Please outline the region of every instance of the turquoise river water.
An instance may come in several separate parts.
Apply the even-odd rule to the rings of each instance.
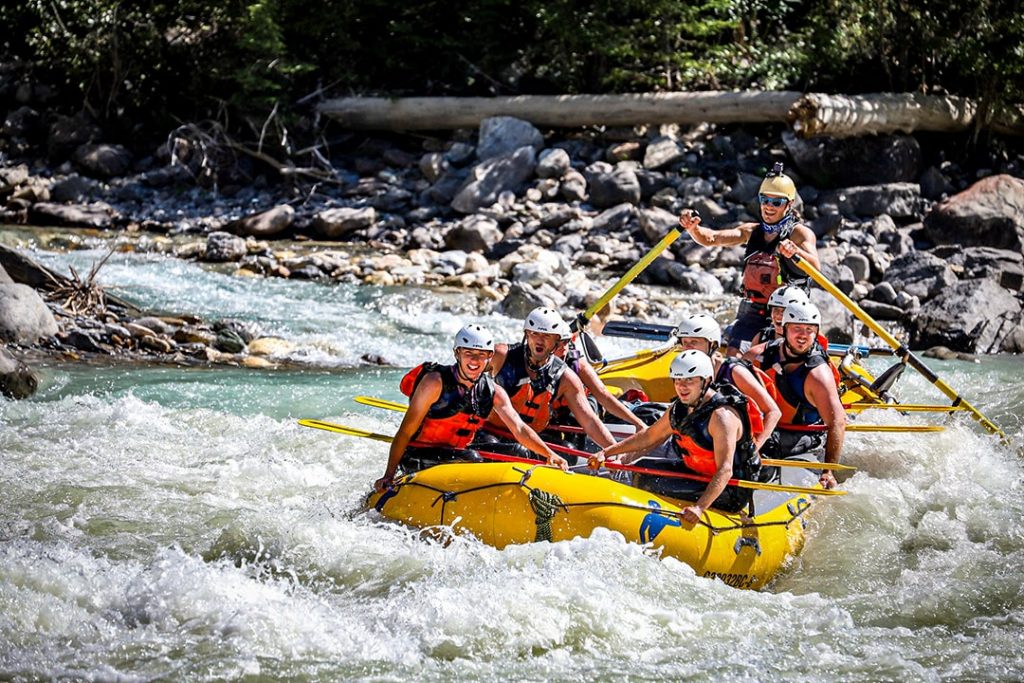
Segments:
[[[512,340],[518,323],[499,316],[476,316],[473,303],[451,313],[429,292],[234,277],[165,257],[116,254],[98,279],[138,304],[160,310],[245,319],[296,344],[292,358],[317,366],[302,372],[47,363],[41,367],[42,388],[31,401],[0,401],[0,680],[150,681],[155,680],[690,680],[911,681],[1024,679],[1024,505],[1021,493],[1024,367],[1018,358],[985,358],[980,364],[933,362],[934,369],[1009,433],[1014,444],[1004,447],[965,417],[871,415],[871,422],[948,425],[938,434],[849,434],[843,461],[860,469],[843,484],[850,495],[822,500],[810,516],[805,550],[766,591],[739,591],[605,531],[570,542],[516,546],[500,551],[463,537],[445,547],[358,511],[371,482],[383,472],[386,445],[298,427],[298,417],[322,418],[390,434],[399,418],[351,402],[357,393],[396,398],[400,368],[356,367],[360,355],[373,352],[404,366],[448,356],[449,339],[465,319],[484,322]],[[903,401],[937,403],[944,397],[909,370],[897,388]],[[102,250],[37,255],[53,267],[86,270]]]

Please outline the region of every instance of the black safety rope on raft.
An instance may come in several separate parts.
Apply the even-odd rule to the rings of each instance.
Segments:
[[[535,514],[535,519],[537,528],[535,542],[552,540],[551,521],[559,508],[565,509],[565,503],[555,494],[538,489],[530,489],[529,503]]]

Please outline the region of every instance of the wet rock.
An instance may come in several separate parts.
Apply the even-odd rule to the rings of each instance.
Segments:
[[[661,136],[651,141],[645,149],[643,159],[643,167],[653,170],[662,168],[681,160],[684,156],[686,151],[681,144],[671,137],[667,136]]]
[[[99,190],[99,183],[91,178],[86,178],[76,174],[67,177],[53,184],[50,189],[50,197],[54,202],[65,203],[74,203],[89,199]]]
[[[88,204],[79,204],[65,205],[47,202],[35,203],[31,208],[30,215],[34,223],[44,225],[54,225],[80,227],[107,228],[112,225],[116,213],[110,205],[103,202],[95,202]]]
[[[295,209],[290,204],[281,204],[266,211],[254,214],[229,223],[225,227],[225,231],[244,237],[249,236],[261,238],[273,237],[285,231],[292,225],[295,215]]]
[[[210,262],[231,262],[238,261],[248,253],[245,240],[230,233],[218,231],[208,234],[203,260]]]
[[[452,208],[461,213],[469,214],[494,204],[502,192],[519,192],[524,184],[533,174],[536,163],[536,154],[533,147],[528,146],[519,148],[508,154],[492,157],[473,167],[465,183],[457,193],[451,203]]]
[[[32,288],[25,284],[0,284],[0,341],[12,343],[34,343],[42,338],[55,335],[58,331],[57,323],[52,313],[40,295]]]
[[[147,336],[144,330],[148,330],[151,335],[160,334],[170,334],[174,332],[175,327],[156,317],[150,316],[135,319],[132,323],[126,323],[126,327],[133,332],[136,337]],[[141,331],[135,328],[143,328]]]
[[[587,182],[584,175],[575,169],[571,169],[566,172],[561,181],[559,190],[563,198],[568,202],[582,202],[587,200]]]
[[[112,349],[100,341],[96,332],[74,328],[61,335],[57,335],[67,345],[80,350],[92,353],[111,353]]]
[[[34,394],[38,388],[39,382],[38,375],[23,362],[12,355],[4,347],[0,345],[0,394],[10,399],[24,399]]]
[[[925,217],[924,228],[927,235],[935,244],[958,244],[966,246],[985,246],[1024,252],[1024,180],[1003,174],[984,178],[967,189],[941,202]]]
[[[217,331],[213,346],[218,350],[227,353],[241,353],[246,347],[246,342],[236,330],[229,328],[224,328]]]
[[[990,279],[980,280],[966,280],[948,288],[922,307],[918,314],[912,319],[910,328],[912,345],[917,348],[938,345],[943,345],[957,351],[989,353],[1001,349],[1003,339],[1020,322],[1021,304],[1017,297]]]
[[[78,147],[73,154],[73,160],[76,166],[85,174],[95,178],[105,179],[123,175],[131,169],[133,159],[131,153],[121,145],[101,144],[85,144]]]
[[[941,360],[964,360],[970,362],[976,362],[977,358],[971,354],[954,351],[946,346],[938,345],[926,349],[921,355],[928,358],[933,358]]]
[[[210,330],[195,326],[188,325],[180,328],[174,331],[172,339],[175,343],[184,345],[195,344],[202,344],[205,346],[211,346],[215,344],[216,340],[216,334]],[[149,329],[136,326],[131,330],[135,334],[135,328],[139,328],[151,332],[148,334],[143,334],[135,335],[140,338],[147,336],[155,336]]]
[[[169,354],[174,350],[175,346],[173,342],[166,338],[154,335],[141,338],[139,341],[140,348],[146,349],[163,354]]]
[[[624,203],[635,204],[639,203],[641,196],[641,191],[638,179],[633,165],[627,162],[620,163],[613,167],[605,162],[597,162],[588,166],[584,171],[590,193],[590,203],[597,208],[607,208]]]
[[[910,295],[919,297],[923,301],[927,301],[957,283],[958,279],[954,271],[946,261],[926,252],[912,252],[896,258],[891,264],[885,274],[885,280],[891,283],[895,291],[904,291]]]
[[[788,131],[782,134],[782,141],[802,176],[811,184],[821,188],[846,187],[887,183],[916,182],[921,161],[920,146],[914,137],[907,135],[885,135],[844,138],[818,137],[803,139]]]
[[[503,116],[485,118],[480,125],[477,155],[480,160],[509,155],[524,147],[530,147],[534,153],[540,151],[544,143],[543,136],[537,128],[527,121],[513,117]]]
[[[536,169],[536,175],[541,178],[561,178],[571,167],[571,160],[568,154],[564,149],[552,148],[543,150],[538,157]]]
[[[475,215],[466,218],[446,233],[444,243],[448,249],[459,250],[466,252],[487,251],[502,239],[502,234],[498,227],[497,221],[483,216]]]
[[[250,356],[261,356],[266,357],[275,356],[280,357],[285,356],[291,353],[296,349],[295,344],[284,339],[273,337],[260,337],[249,342],[247,349]]]
[[[319,235],[328,239],[337,239],[359,230],[367,228],[375,224],[377,220],[377,211],[371,207],[357,208],[341,207],[324,210],[315,215],[313,227]]]

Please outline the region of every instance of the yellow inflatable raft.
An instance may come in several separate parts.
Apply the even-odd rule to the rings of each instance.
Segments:
[[[603,477],[569,473],[546,466],[512,463],[442,464],[398,479],[390,490],[369,495],[366,507],[376,509],[385,517],[417,528],[450,527],[457,533],[468,533],[495,547],[539,541],[558,541],[589,536],[597,526],[617,531],[630,541],[645,543],[692,566],[700,576],[718,578],[734,587],[759,589],[774,577],[789,557],[799,552],[804,541],[804,516],[815,497],[770,491],[754,492],[755,517],[709,510],[698,524],[687,523],[680,517],[680,503]],[[802,468],[785,468],[783,484],[814,485],[817,477]]]
[[[642,390],[652,402],[670,402],[675,396],[672,380],[668,377],[670,362],[680,351],[677,347],[669,349],[662,348],[640,351],[633,357],[611,361],[602,368],[599,363],[595,368],[601,380],[617,394],[634,388]],[[885,402],[869,387],[874,378],[860,364],[833,357],[832,361],[837,364],[842,382],[841,399],[844,404],[863,402]]]

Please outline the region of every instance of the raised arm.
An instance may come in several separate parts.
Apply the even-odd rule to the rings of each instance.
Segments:
[[[706,247],[722,247],[743,244],[749,239],[750,235],[756,224],[752,223],[745,223],[733,228],[718,230],[712,230],[700,225],[701,219],[693,209],[683,209],[679,219],[680,226],[699,244]]]

